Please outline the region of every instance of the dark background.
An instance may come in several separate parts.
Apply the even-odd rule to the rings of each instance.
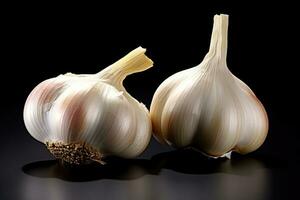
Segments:
[[[297,7],[287,2],[269,3],[261,3],[250,1],[239,3],[217,1],[213,3],[171,2],[128,2],[122,3],[115,1],[108,4],[87,5],[77,4],[20,4],[3,6],[1,29],[2,57],[1,61],[2,83],[1,137],[0,154],[1,158],[0,179],[0,199],[96,199],[222,199],[286,199],[297,198],[297,184],[299,163],[298,104],[298,54]],[[229,30],[227,63],[232,72],[250,86],[267,110],[270,126],[268,137],[262,147],[254,153],[242,157],[234,154],[232,161],[207,160],[198,153],[187,150],[177,150],[163,146],[152,140],[150,146],[138,159],[128,160],[112,158],[111,164],[104,168],[94,167],[86,169],[62,169],[52,158],[43,145],[32,139],[23,125],[22,111],[26,98],[32,89],[43,80],[68,72],[79,73],[96,73],[138,46],[147,47],[147,55],[155,62],[154,67],[144,72],[127,77],[124,84],[129,93],[149,108],[153,93],[162,81],[174,73],[194,66],[200,63],[208,50],[214,14],[229,14]]]

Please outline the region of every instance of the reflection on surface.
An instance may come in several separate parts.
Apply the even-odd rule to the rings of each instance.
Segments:
[[[95,163],[88,165],[78,167],[70,166],[62,164],[55,160],[41,161],[36,162],[32,163],[26,165],[22,167],[23,172],[29,175],[44,178],[57,178],[68,181],[77,181],[75,182],[89,181],[103,179],[113,179],[126,180],[135,179],[140,177],[147,173],[147,167],[150,161],[143,159],[129,159],[113,158],[109,158],[107,165],[102,165]]]
[[[25,176],[22,181],[22,199],[27,200],[31,199],[56,200],[66,200],[70,199],[74,200],[79,199],[149,199],[149,192],[151,192],[151,182],[146,178],[140,178],[147,174],[148,174],[147,169],[151,165],[149,160],[139,159],[131,159],[111,158],[106,162],[109,164],[102,166],[97,163],[79,167],[66,166],[54,160],[36,162],[25,165],[22,169],[24,173],[31,176]]]
[[[48,178],[36,178],[31,176],[27,176],[23,178],[20,188],[22,192],[19,192],[21,196],[15,199],[30,200],[74,200],[81,199],[117,199],[115,200],[126,199],[130,200],[135,199],[149,199],[149,192],[151,192],[151,186],[147,179],[135,179],[128,181],[124,179],[121,181],[98,181],[78,182],[62,181],[58,179]]]
[[[219,172],[226,173],[244,175],[250,175],[255,170],[267,168],[280,168],[284,162],[280,162],[271,158],[264,157],[258,156],[244,156],[236,154],[232,154],[232,159],[222,158],[217,159],[209,158],[198,152],[191,149],[183,149],[159,154],[154,156],[151,160],[157,171],[158,170],[164,168],[187,174],[202,174],[221,173]]]
[[[164,183],[161,183],[161,191],[168,192],[168,199],[177,198],[185,198],[185,195],[192,196],[196,199],[263,199],[271,199],[271,177],[269,169],[279,168],[283,167],[279,161],[270,158],[257,156],[243,156],[235,154],[232,155],[232,159],[219,159],[207,158],[200,153],[189,149],[185,149],[159,154],[153,157],[152,160],[157,169],[169,169],[184,174],[188,174],[190,175],[178,176],[178,174],[172,174],[170,177],[162,179]],[[176,188],[181,191],[180,193],[176,192],[177,196],[172,196],[172,192]],[[196,179],[194,175],[198,175]]]
[[[46,182],[39,179],[33,179],[29,177],[25,177],[22,181],[22,184],[20,188],[22,192],[18,192],[20,196],[18,199],[29,200],[37,199],[46,200],[65,200],[70,199],[71,196],[63,183],[59,181],[55,180],[47,180]]]
[[[263,199],[270,199],[271,195],[271,188],[270,183],[271,185],[270,175],[267,171],[261,170],[254,172],[248,176],[223,176],[219,177],[218,182],[215,187],[216,192],[218,199],[256,199],[254,200]]]
[[[112,179],[127,180],[139,178],[147,174],[159,174],[162,169],[167,169],[186,174],[201,174],[226,173],[240,175],[251,175],[255,170],[282,167],[280,162],[267,158],[244,156],[233,154],[232,159],[220,158],[218,159],[208,158],[200,153],[191,149],[184,149],[158,154],[152,157],[151,160],[141,159],[125,159],[114,157],[109,158],[106,165],[101,165],[97,163],[78,167],[73,167],[61,164],[57,160],[40,161],[27,164],[22,168],[23,172],[29,175],[44,178],[57,178],[68,181],[78,181],[76,182],[89,181],[103,179]]]
[[[22,169],[24,173],[31,176],[26,176],[23,180],[24,187],[24,192],[36,190],[35,195],[42,198],[42,194],[49,193],[49,198],[43,199],[79,199],[84,198],[89,195],[94,198],[98,196],[105,199],[270,199],[270,178],[270,169],[281,167],[278,162],[268,158],[263,158],[256,156],[243,156],[233,155],[231,160],[223,159],[211,159],[204,156],[200,153],[192,150],[177,150],[170,152],[163,153],[153,156],[150,160],[142,159],[132,159],[110,158],[107,162],[108,164],[104,166],[94,164],[77,168],[66,167],[59,165],[57,161],[41,161],[25,165]],[[25,194],[29,197],[24,199],[32,199],[32,194]],[[83,182],[80,184],[75,182]]]

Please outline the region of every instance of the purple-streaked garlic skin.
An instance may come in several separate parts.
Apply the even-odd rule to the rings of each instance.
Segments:
[[[37,140],[43,143],[72,144],[85,144],[99,152],[102,156],[113,155],[123,157],[133,157],[137,156],[144,151],[150,140],[152,132],[151,122],[147,108],[128,94],[122,85],[122,81],[116,81],[116,74],[120,74],[125,78],[127,74],[136,72],[137,67],[139,71],[143,71],[139,67],[142,63],[144,66],[144,70],[152,66],[152,61],[144,55],[145,50],[141,48],[137,48],[125,57],[126,61],[122,66],[122,58],[119,62],[119,66],[110,66],[106,68],[107,74],[104,80],[103,74],[85,75],[77,75],[69,73],[44,81],[36,86],[27,98],[24,109],[24,122],[29,133]],[[129,63],[130,59],[135,60],[134,64]],[[122,73],[122,68],[126,68],[126,72]]]
[[[222,15],[214,17],[214,25],[209,53],[205,57],[201,64],[195,67],[177,73],[169,77],[159,86],[154,95],[150,108],[150,113],[154,135],[159,141],[177,147],[193,147],[212,157],[219,157],[225,155],[229,152],[234,151],[244,154],[254,151],[262,145],[268,133],[268,118],[265,109],[253,92],[247,85],[232,74],[229,70],[226,63],[228,16]]]

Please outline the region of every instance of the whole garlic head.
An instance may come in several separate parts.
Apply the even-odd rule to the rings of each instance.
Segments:
[[[210,156],[217,157],[230,154],[231,150],[239,153],[244,154],[254,151],[261,146],[265,139],[268,131],[268,120],[266,112],[263,106],[248,86],[232,74],[229,70],[226,63],[227,43],[228,15],[215,15],[210,48],[202,63],[195,67],[177,73],[166,79],[159,87],[155,93],[150,108],[150,114],[154,133],[156,138],[160,141],[176,147],[184,147],[191,146]]]
[[[72,164],[81,164],[88,163],[93,160],[102,163],[102,157],[110,155],[114,155],[122,157],[134,157],[140,154],[147,146],[151,137],[152,131],[149,113],[146,107],[128,94],[122,84],[122,82],[127,75],[145,70],[152,67],[153,63],[149,58],[145,56],[145,49],[139,47],[115,63],[96,74],[88,75],[78,75],[69,73],[53,78],[44,81],[35,87],[28,97],[24,109],[24,121],[27,129],[32,136],[39,141],[45,144],[52,154],[57,158]]]

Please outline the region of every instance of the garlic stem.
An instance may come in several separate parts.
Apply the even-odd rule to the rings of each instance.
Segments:
[[[127,76],[131,74],[143,71],[153,66],[153,61],[150,59],[145,55],[146,49],[142,48],[143,47],[138,47],[119,60],[114,63],[105,69],[96,74],[99,78],[110,81],[111,83],[118,84],[115,86],[122,86],[122,83],[126,76]]]
[[[220,14],[222,15],[215,15],[214,18],[214,23],[212,33],[210,46],[209,51],[206,56],[206,58],[212,58],[216,56],[219,58],[219,62],[225,62],[226,64],[227,49],[227,45],[228,25],[228,15]]]

